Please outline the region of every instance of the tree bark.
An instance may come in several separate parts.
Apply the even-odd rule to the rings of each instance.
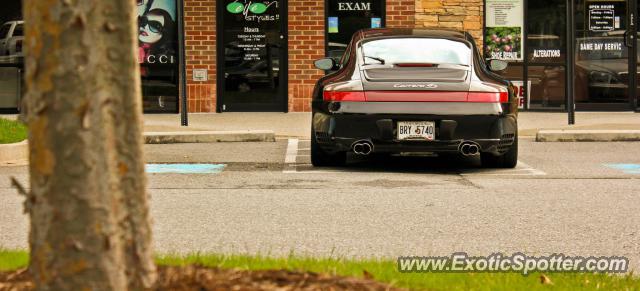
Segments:
[[[146,183],[142,153],[140,72],[136,58],[137,30],[134,0],[24,0],[24,18],[26,25],[25,54],[27,120],[30,133],[30,189],[25,206],[31,220],[29,241],[31,254],[30,270],[38,290],[139,290],[151,286],[155,280],[155,268],[152,258],[152,243]]]

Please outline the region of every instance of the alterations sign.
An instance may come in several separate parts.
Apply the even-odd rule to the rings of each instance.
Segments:
[[[523,60],[523,51],[524,41],[522,37],[523,29],[524,25],[523,20],[524,9],[523,0],[486,0],[486,27],[484,40],[487,58],[511,61],[518,61]]]

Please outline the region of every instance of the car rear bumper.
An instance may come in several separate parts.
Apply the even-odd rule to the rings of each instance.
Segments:
[[[352,150],[354,143],[361,141],[370,141],[374,147],[374,152],[388,153],[401,152],[459,152],[462,142],[471,142],[477,144],[482,152],[491,152],[497,154],[505,153],[513,143],[517,130],[517,122],[514,114],[504,114],[497,103],[498,108],[477,106],[481,113],[472,114],[471,108],[460,104],[448,104],[453,106],[448,108],[446,103],[438,103],[439,114],[429,110],[418,111],[421,103],[396,103],[397,105],[387,103],[385,108],[377,104],[368,108],[367,103],[359,104],[352,103],[347,106],[341,106],[342,111],[330,111],[314,110],[313,121],[313,133],[318,143],[324,150],[331,152]],[[397,125],[398,121],[434,121],[436,126],[435,141],[398,141],[397,136]],[[345,112],[345,108],[353,110],[354,106],[358,107],[358,112]],[[402,112],[403,109],[409,109],[411,113]]]

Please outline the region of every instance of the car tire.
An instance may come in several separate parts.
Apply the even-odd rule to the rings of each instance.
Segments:
[[[315,133],[312,130],[311,143],[311,162],[314,167],[328,167],[345,166],[347,157],[346,152],[328,153],[320,147],[316,139]]]
[[[518,138],[516,134],[514,142],[510,148],[505,154],[497,156],[492,153],[486,152],[481,153],[481,163],[483,167],[488,168],[516,168],[518,161]]]

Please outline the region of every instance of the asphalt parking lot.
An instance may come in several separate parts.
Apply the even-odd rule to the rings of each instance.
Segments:
[[[423,157],[377,157],[365,160],[355,158],[348,167],[319,169],[309,166],[309,140],[286,139],[271,143],[243,143],[146,145],[146,159],[149,164],[203,164],[214,164],[215,171],[201,172],[192,167],[184,174],[178,170],[149,168],[149,189],[152,199],[156,248],[160,252],[192,252],[241,253],[285,256],[291,253],[316,256],[381,257],[437,255],[443,256],[462,251],[477,255],[488,255],[495,252],[522,252],[533,255],[560,253],[585,256],[627,256],[636,271],[640,265],[640,177],[640,143],[536,143],[528,139],[521,139],[519,167],[507,170],[481,169],[475,159]],[[21,199],[9,185],[9,177],[14,176],[26,184],[28,175],[26,166],[0,166],[0,248],[27,248],[28,218],[22,214]]]

